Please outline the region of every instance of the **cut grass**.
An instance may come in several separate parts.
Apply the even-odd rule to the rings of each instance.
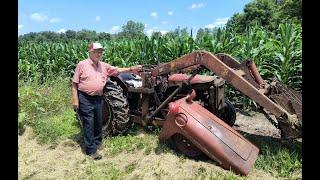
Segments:
[[[135,150],[141,150],[148,146],[151,143],[147,136],[142,138],[136,136],[130,135],[125,135],[127,136],[123,136],[109,137],[105,139],[105,143],[106,149],[108,154],[112,154],[112,155],[120,153],[124,151],[129,152],[131,152]]]
[[[119,169],[112,163],[108,163],[104,165],[104,168],[102,168],[95,164],[92,164],[85,169],[86,173],[85,173],[88,179],[89,178],[91,180],[110,179],[121,179],[124,177],[125,173],[126,172]]]
[[[131,131],[125,136],[123,136],[107,137],[104,141],[106,152],[109,155],[114,155],[118,154],[122,152],[133,152],[139,150],[144,150],[144,154],[147,155],[154,151],[158,154],[161,153],[166,153],[170,151],[170,148],[164,144],[160,143],[158,139],[158,135],[154,132],[150,133],[145,133],[141,136],[138,135],[139,126],[135,125]]]
[[[19,132],[23,132],[22,130],[25,125],[31,126],[33,128],[37,138],[41,143],[56,144],[61,140],[66,138],[76,141],[82,138],[81,131],[75,119],[74,113],[71,107],[71,90],[68,84],[68,79],[64,79],[47,85],[31,85],[21,84],[19,87]],[[259,147],[260,151],[258,158],[253,169],[261,170],[270,174],[275,177],[282,177],[291,179],[295,178],[297,172],[301,171],[302,165],[301,144],[297,143],[284,143],[272,138],[253,135],[248,135],[247,138]],[[168,153],[178,154],[180,163],[186,162],[186,157],[175,152],[166,145],[168,144],[159,143],[158,136],[160,130],[159,128],[150,133],[139,134],[140,126],[134,126],[126,136],[107,137],[104,141],[106,155],[110,157],[123,152],[131,154],[142,151],[145,156],[147,156],[154,152],[155,154]],[[102,170],[94,166],[88,167],[87,172],[95,172],[89,179],[105,179],[109,178],[120,179],[129,175],[136,170],[137,164],[134,162],[119,170],[114,164],[107,164],[105,169]],[[193,177],[187,177],[194,179],[239,179],[240,177],[231,172],[219,174],[220,173],[199,167],[196,171]],[[155,176],[161,177],[163,171],[157,170]]]

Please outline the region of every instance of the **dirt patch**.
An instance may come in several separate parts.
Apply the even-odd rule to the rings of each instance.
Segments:
[[[53,148],[48,145],[39,145],[36,141],[32,132],[32,129],[27,127],[23,135],[18,137],[18,179],[102,179],[109,179],[111,175],[116,177],[120,174],[125,179],[209,179],[218,179],[227,175],[241,179],[243,178],[223,169],[210,159],[204,160],[195,160],[189,159],[171,152],[158,152],[157,147],[153,147],[152,151],[146,155],[145,150],[138,150],[129,153],[125,152],[113,156],[107,155],[105,151],[100,152],[104,155],[103,160],[94,161],[83,154],[79,144],[72,140],[66,140],[61,142],[57,147]],[[276,138],[280,137],[279,131],[265,118],[263,114],[255,113],[252,117],[237,113],[237,120],[234,128],[250,133],[260,135],[269,135]],[[244,179],[276,179],[266,172],[253,168],[249,175]],[[143,138],[143,132],[137,136]]]
[[[233,128],[237,130],[244,131],[244,132],[256,135],[265,136],[269,136],[275,138],[279,138],[281,137],[280,132],[279,128],[278,130],[262,113],[253,112],[255,113],[250,113],[250,116],[239,113],[237,113],[237,119]]]

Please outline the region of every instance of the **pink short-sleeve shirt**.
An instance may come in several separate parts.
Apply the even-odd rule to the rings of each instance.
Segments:
[[[99,95],[99,96],[103,95],[103,88],[106,82],[107,78],[111,75],[115,75],[119,73],[118,68],[104,62],[99,61],[97,65],[95,65],[91,59],[86,59],[84,60],[79,62],[76,67],[75,72],[72,79],[73,82],[78,84],[78,90],[79,90],[93,96],[94,95]]]

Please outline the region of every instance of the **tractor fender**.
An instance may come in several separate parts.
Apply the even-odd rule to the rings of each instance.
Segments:
[[[116,82],[117,82],[117,86],[118,85],[122,88],[125,93],[126,93],[128,89],[125,83],[122,79],[120,75],[118,76],[111,76],[109,77],[111,81]]]
[[[198,74],[193,78],[191,79],[190,84],[207,83],[213,82],[214,81],[216,77],[215,76],[199,75]],[[168,81],[172,84],[178,84],[183,82],[189,79],[190,75],[184,74],[173,74],[168,77]]]
[[[159,136],[159,141],[163,142],[169,139],[173,134],[179,133],[192,142],[195,146],[209,157],[220,164],[225,169],[232,170],[238,174],[247,175],[252,167],[258,156],[259,150],[255,145],[250,142],[239,133],[206,109],[197,103],[191,100],[188,96],[170,103],[169,104],[169,111]]]

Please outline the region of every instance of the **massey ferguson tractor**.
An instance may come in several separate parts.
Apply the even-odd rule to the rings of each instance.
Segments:
[[[257,147],[232,128],[236,118],[236,110],[225,96],[225,86],[226,82],[256,102],[262,109],[267,117],[275,122],[281,133],[282,138],[301,138],[302,124],[302,107],[301,94],[289,88],[275,80],[269,84],[262,79],[253,61],[249,60],[240,63],[228,54],[214,54],[201,50],[183,56],[170,62],[159,65],[144,65],[142,70],[138,75],[130,73],[122,73],[117,76],[110,77],[104,88],[105,106],[103,132],[105,136],[124,134],[129,130],[133,123],[137,123],[145,127],[161,127],[159,138],[160,142],[171,142],[177,150],[192,158],[205,154],[226,169],[242,175],[247,175],[257,158],[259,151]],[[202,70],[212,72],[211,76],[199,75]]]

